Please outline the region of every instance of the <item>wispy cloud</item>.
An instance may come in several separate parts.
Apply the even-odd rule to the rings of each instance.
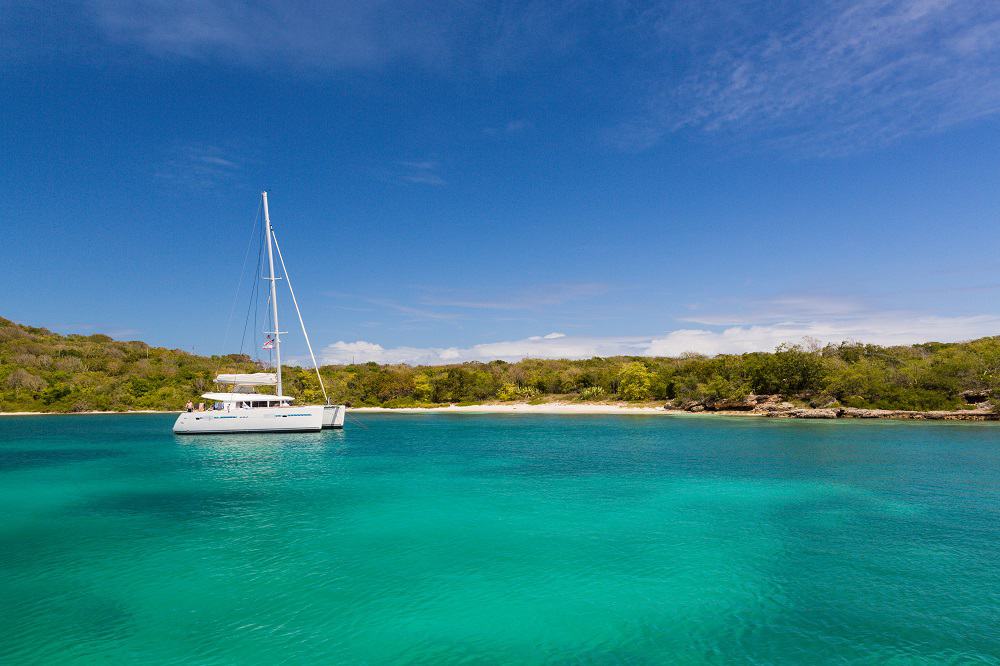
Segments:
[[[426,304],[413,304],[401,302],[397,300],[383,297],[328,290],[324,294],[332,299],[353,301],[361,305],[353,305],[342,303],[329,306],[341,310],[370,313],[379,311],[383,312],[387,311],[402,316],[402,322],[408,322],[433,320],[444,321],[459,319],[463,317],[462,313],[448,310],[425,306]]]
[[[190,143],[172,147],[166,158],[160,165],[155,174],[159,178],[175,183],[197,188],[210,188],[235,178],[239,175],[243,167],[242,163],[227,150],[213,145],[197,143]]]
[[[513,135],[522,133],[533,127],[532,123],[524,119],[513,119],[500,126],[493,126],[484,128],[484,133],[491,136],[504,135]]]
[[[434,186],[443,186],[447,184],[446,180],[440,176],[439,171],[440,166],[438,162],[431,160],[422,160],[418,161],[400,161],[398,164],[404,171],[399,177],[402,180],[411,183]]]
[[[411,306],[387,299],[375,298],[361,298],[367,303],[405,315],[413,319],[436,320],[453,320],[461,317],[459,313],[447,312],[425,308]]]
[[[525,0],[497,5],[446,0],[430,3],[408,0],[361,2],[334,0],[319,3],[306,0],[259,0],[242,3],[225,0],[89,0],[90,14],[100,34],[114,43],[138,48],[157,57],[176,57],[200,60],[216,59],[256,67],[326,71],[371,69],[399,61],[433,70],[474,69],[492,75],[504,73],[546,52],[562,52],[575,44],[580,31],[575,14],[586,2]]]
[[[841,154],[893,142],[904,136],[934,132],[1000,112],[1000,4],[993,2],[967,2],[956,0],[864,0],[857,2],[778,3],[774,5],[675,3],[658,15],[655,24],[667,46],[664,57],[672,63],[688,62],[680,81],[671,73],[653,88],[644,112],[609,134],[610,140],[621,148],[642,149],[655,144],[668,133],[688,129],[735,138],[755,137],[796,153],[829,155]]]
[[[621,94],[620,107],[634,109],[630,117],[607,132],[607,141],[624,150],[642,150],[675,132],[760,141],[786,151],[812,155],[845,154],[910,136],[935,132],[1000,113],[1000,3],[974,0],[877,0],[753,3],[682,0],[641,3],[519,0],[505,3],[419,2],[411,0],[365,2],[292,0],[240,3],[227,0],[84,0],[84,19],[71,12],[60,20],[77,27],[75,40],[90,59],[105,44],[159,58],[232,63],[262,69],[314,74],[379,68],[393,64],[450,75],[472,73],[492,77],[542,66],[553,71],[568,62],[587,64],[594,53],[614,65],[608,70],[621,87],[605,82],[601,90],[577,88],[580,95]],[[514,117],[483,130],[499,137],[530,130],[530,120]],[[439,173],[416,170],[399,176],[409,182],[439,186],[446,180]],[[27,23],[22,9],[13,13],[16,26],[52,23],[52,17]],[[21,40],[16,52],[41,48],[35,39]],[[56,37],[72,29],[45,32]]]
[[[643,356],[676,356],[686,353],[710,355],[772,350],[782,343],[816,340],[823,344],[856,341],[886,345],[899,345],[930,341],[957,341],[997,334],[1000,330],[1000,316],[990,315],[944,317],[897,313],[886,313],[847,321],[820,321],[763,325],[734,326],[720,330],[697,328],[674,330],[661,335],[588,337],[553,333],[516,340],[483,343],[465,347],[387,347],[369,341],[337,342],[326,346],[321,353],[324,363],[366,362],[420,364],[429,365],[500,359],[514,361],[527,357],[573,359],[624,355]]]
[[[371,296],[330,291],[325,294],[333,298],[354,300],[381,310],[386,310],[403,316],[404,321],[434,320],[443,321],[475,318],[480,320],[485,313],[475,311],[497,311],[495,319],[509,321],[518,318],[498,315],[517,311],[534,312],[546,311],[556,306],[605,294],[608,290],[608,286],[598,283],[566,283],[558,284],[537,285],[531,289],[486,297],[482,295],[465,291],[435,289],[408,302],[376,296]],[[350,310],[371,311],[371,307],[361,308],[340,304],[333,307]]]
[[[585,299],[602,295],[608,292],[608,286],[601,283],[564,283],[561,284],[538,285],[529,290],[521,291],[494,298],[485,298],[460,292],[455,292],[424,297],[421,302],[429,305],[467,309],[508,310],[531,310],[560,305],[571,301]]]
[[[871,314],[874,310],[861,300],[853,298],[828,296],[808,296],[786,295],[768,299],[746,300],[739,302],[737,307],[721,311],[709,311],[701,306],[690,308],[693,313],[677,319],[682,322],[714,326],[722,326],[797,322],[821,319],[827,320],[854,319]]]
[[[94,0],[91,4],[94,21],[108,39],[118,43],[137,46],[156,56],[198,59],[218,58],[256,66],[288,66],[318,69],[370,68],[400,57],[430,64],[448,56],[445,46],[452,23],[439,17],[455,13],[458,3],[432,6],[417,2],[350,2],[343,0],[316,3],[305,0],[266,1],[236,3],[225,0],[180,0],[173,2],[158,0]]]

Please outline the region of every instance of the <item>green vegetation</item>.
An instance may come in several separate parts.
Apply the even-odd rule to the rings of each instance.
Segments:
[[[784,345],[772,353],[671,358],[614,357],[572,361],[528,359],[515,363],[498,362],[418,367],[369,363],[321,368],[331,400],[355,405],[410,406],[491,401],[538,401],[547,399],[656,401],[683,404],[739,400],[750,394],[779,394],[789,400],[814,406],[840,405],[852,407],[927,410],[965,407],[963,395],[1000,396],[1000,336],[963,343],[929,343],[898,348],[846,343],[827,347]],[[60,335],[42,328],[27,327],[0,318],[0,411],[71,411],[147,409],[178,409],[210,388],[216,373],[260,370],[249,357],[235,355],[206,357],[146,345],[141,342],[120,342],[103,335]],[[306,403],[323,400],[314,372],[301,368],[287,368],[284,375],[286,391]]]

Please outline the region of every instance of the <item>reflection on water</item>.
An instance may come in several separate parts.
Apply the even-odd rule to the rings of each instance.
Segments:
[[[281,475],[297,478],[318,472],[326,466],[337,466],[327,458],[346,454],[344,430],[326,430],[316,433],[267,433],[183,436],[174,435],[178,446],[190,453],[189,460],[206,474],[210,474],[219,480],[247,481],[264,480]]]

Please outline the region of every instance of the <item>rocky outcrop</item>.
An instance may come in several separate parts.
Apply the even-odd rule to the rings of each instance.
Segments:
[[[753,411],[767,415],[778,415],[790,412],[797,409],[793,403],[785,401],[774,403],[767,403],[759,406]]]
[[[967,404],[981,404],[987,402],[989,398],[989,392],[984,390],[968,390],[960,392],[960,395]]]
[[[971,410],[935,411],[887,410],[874,409],[843,408],[798,408],[761,412],[761,415],[782,418],[815,419],[853,418],[866,419],[932,420],[996,421],[1000,421],[1000,414],[984,409]]]
[[[1000,421],[1000,412],[993,412],[987,402],[977,402],[977,409],[945,411],[923,411],[846,408],[835,405],[817,408],[799,407],[790,402],[783,401],[780,395],[749,395],[741,399],[714,400],[702,402],[690,401],[679,404],[674,403],[674,407],[693,413],[713,412],[730,413],[739,413],[776,418],[819,419],[853,418],[866,419],[939,420]],[[972,398],[977,399],[977,394]]]
[[[804,408],[800,409],[794,409],[784,414],[791,418],[824,419],[834,419],[840,416],[842,410],[829,408]]]
[[[751,411],[762,409],[768,409],[781,404],[781,395],[757,395],[751,394],[742,398],[730,399],[721,399],[707,400],[701,403],[689,403],[681,408],[693,411],[693,407],[701,405],[706,411],[724,411],[728,412]]]
[[[869,419],[874,418],[912,420],[962,420],[985,421],[1000,420],[1000,414],[985,409],[967,410],[946,410],[924,411],[845,408],[842,415],[847,418],[856,418]]]

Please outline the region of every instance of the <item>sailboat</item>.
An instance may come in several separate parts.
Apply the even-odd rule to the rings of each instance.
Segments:
[[[202,396],[213,407],[205,411],[188,411],[180,413],[173,427],[175,434],[278,432],[299,432],[318,431],[324,428],[343,428],[346,414],[345,406],[330,403],[297,301],[269,216],[267,192],[262,192],[261,196],[267,249],[268,275],[264,279],[269,281],[272,331],[268,331],[264,348],[273,350],[275,361],[274,372],[236,373],[222,373],[214,381],[226,388],[218,392],[206,392]],[[286,332],[280,331],[276,282],[283,279],[288,287],[308,349],[326,404],[320,405],[293,405],[295,398],[284,394],[282,380],[281,335]],[[280,263],[282,276],[275,276],[275,252]],[[257,393],[260,387],[273,387],[273,393]]]

